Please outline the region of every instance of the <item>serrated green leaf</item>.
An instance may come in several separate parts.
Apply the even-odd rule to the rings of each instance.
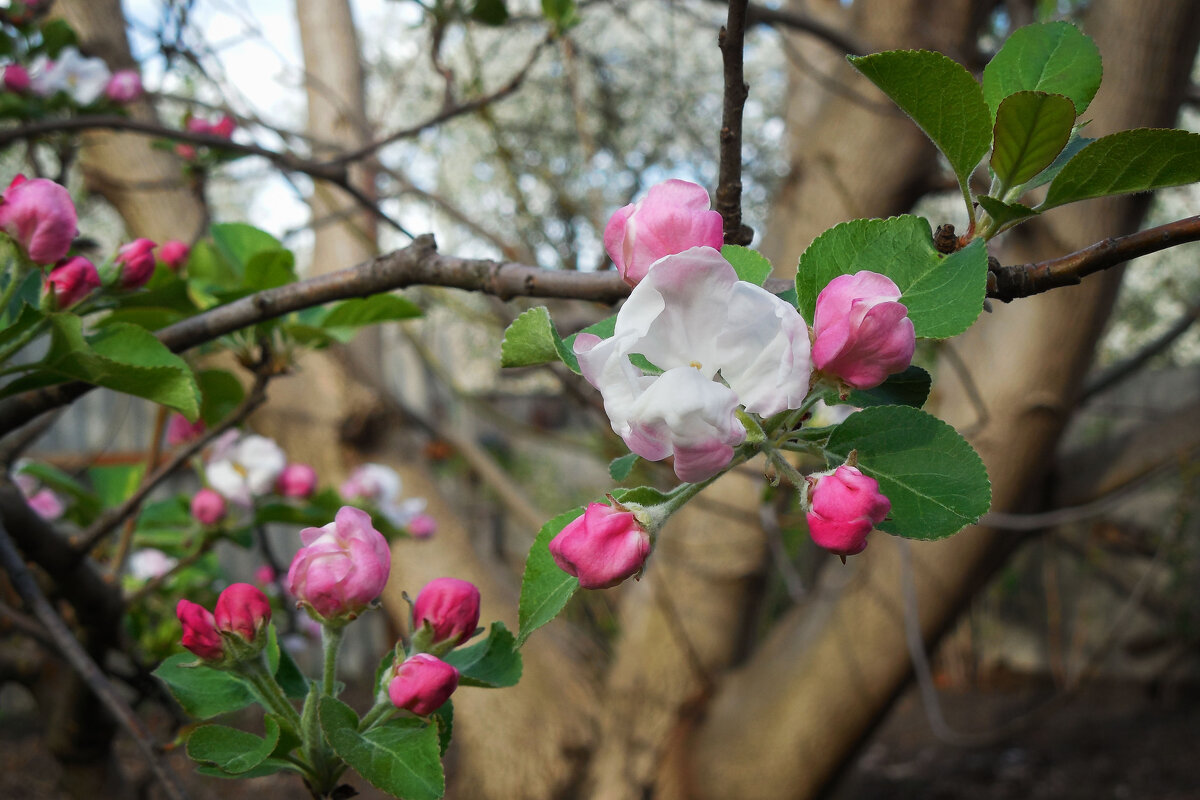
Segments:
[[[562,571],[555,562],[548,549],[549,541],[585,510],[581,506],[558,515],[543,525],[536,536],[527,558],[523,575],[518,609],[519,633],[516,642],[518,648],[523,645],[533,631],[552,620],[561,610],[579,587],[578,579]]]
[[[1074,104],[1063,95],[1024,91],[1010,95],[1002,101],[996,115],[991,166],[1001,186],[1000,194],[1031,179],[1051,164],[1066,145],[1070,137],[1076,116]]]
[[[1071,100],[1077,114],[1083,114],[1100,86],[1102,74],[1100,53],[1093,40],[1070,23],[1060,21],[1026,26],[1013,32],[983,71],[983,93],[992,116],[996,116],[999,107],[1004,98],[1021,91],[1039,91],[1063,95]]]
[[[861,57],[849,56],[848,60],[911,117],[946,157],[960,182],[965,186],[968,177],[986,153],[991,143],[991,117],[980,86],[967,69],[941,53],[917,50],[883,52]]]
[[[862,408],[886,405],[902,405],[918,408],[922,407],[927,399],[931,388],[931,378],[928,372],[918,366],[910,365],[905,371],[889,376],[884,383],[871,389],[852,391],[846,401],[840,401],[835,395],[825,402],[832,404],[841,402]]]
[[[420,307],[410,300],[400,295],[386,293],[344,301],[334,306],[321,319],[319,324],[326,329],[356,329],[363,326],[390,321],[398,321],[420,317],[423,313]]]
[[[773,268],[769,260],[759,252],[742,246],[726,244],[721,247],[721,254],[734,268],[739,280],[762,286],[771,273]]]
[[[502,621],[493,622],[487,638],[472,645],[455,649],[444,656],[443,660],[457,668],[460,673],[460,685],[496,688],[515,685],[522,675],[522,662],[520,654],[515,648],[515,640]]]
[[[933,245],[931,229],[927,220],[912,215],[885,219],[860,219],[840,224],[826,231],[813,241],[801,257],[796,278],[796,288],[801,314],[808,322],[813,320],[817,295],[835,276],[867,270],[883,274],[892,279],[902,291],[901,302],[906,305],[918,338],[944,338],[958,334],[970,326],[981,312],[986,289],[987,255],[985,244],[979,239],[953,254],[943,257]]]
[[[1089,198],[1152,190],[1200,181],[1200,134],[1174,129],[1133,129],[1101,137],[1084,148],[1065,165],[1050,185],[1046,199],[1038,209],[1043,210]]]
[[[501,345],[501,366],[507,367],[533,366],[560,360],[575,372],[579,373],[578,361],[570,348],[559,336],[546,307],[536,307],[523,312],[507,329]]]
[[[453,727],[453,700],[447,700],[432,716],[437,725],[440,755],[444,757],[452,739]]]
[[[336,754],[375,787],[405,800],[439,800],[445,788],[439,748],[438,726],[411,718],[396,718],[360,734],[357,729],[359,718],[349,706],[332,697],[321,697],[319,718],[322,730]]]
[[[275,720],[268,716],[264,719],[265,737],[259,737],[244,731],[221,725],[205,725],[194,730],[187,740],[187,752],[189,757],[196,761],[209,764],[228,774],[238,774],[245,773],[262,763],[273,752],[279,739],[280,729]]]
[[[1003,226],[1007,227],[1020,221],[1037,216],[1040,212],[1023,204],[1014,202],[1007,203],[985,195],[976,196],[976,200],[987,214],[993,219],[998,227]]]
[[[904,406],[881,406],[856,412],[834,430],[825,449],[830,467],[843,463],[851,451],[857,451],[859,469],[879,482],[880,490],[893,504],[888,518],[877,526],[880,530],[907,538],[928,540],[947,537],[978,520],[990,508],[990,484],[984,465],[975,450],[948,424],[920,410]]]
[[[255,700],[249,687],[229,673],[205,666],[187,667],[182,665],[196,663],[197,657],[189,653],[181,653],[168,657],[152,673],[165,683],[172,694],[189,716],[199,719],[207,719],[243,708]]]
[[[225,370],[210,369],[201,371],[196,374],[197,383],[201,393],[201,418],[209,425],[215,425],[240,405],[244,398],[244,390],[241,384],[232,373]]]
[[[625,480],[629,475],[638,458],[638,454],[631,453],[614,459],[610,462],[609,469],[610,475],[614,481],[619,482]]]

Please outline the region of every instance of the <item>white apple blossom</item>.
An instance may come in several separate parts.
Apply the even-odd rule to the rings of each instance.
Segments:
[[[427,504],[425,498],[409,498],[401,501],[402,482],[398,473],[390,467],[376,463],[365,463],[356,468],[340,487],[340,493],[346,500],[364,500],[373,504],[396,527],[405,528],[424,510]]]
[[[49,96],[61,91],[67,93],[77,104],[85,106],[94,102],[103,95],[111,76],[110,70],[102,59],[85,57],[75,47],[64,47],[53,61],[44,55],[38,56],[30,65],[31,89],[40,96]]]
[[[271,493],[277,479],[288,463],[285,453],[272,439],[257,435],[246,435],[231,442],[227,440],[219,441],[206,467],[206,477],[210,486],[230,501],[242,506],[251,506],[254,497]]]
[[[731,460],[734,447],[744,441],[746,433],[736,414],[737,407],[765,416],[800,407],[808,393],[811,369],[808,327],[794,307],[760,287],[737,279],[735,269],[713,248],[697,247],[656,261],[618,313],[613,336],[605,341],[591,334],[577,335],[574,346],[584,377],[601,392],[612,427],[633,452],[652,461],[675,455],[675,470],[680,479],[694,483],[719,473]],[[660,375],[646,374],[629,360],[638,353],[664,372]]]

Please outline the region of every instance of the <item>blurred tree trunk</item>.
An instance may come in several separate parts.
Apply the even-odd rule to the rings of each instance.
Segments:
[[[798,608],[784,618],[757,653],[721,687],[690,744],[688,768],[692,797],[807,798],[819,792],[854,752],[910,677],[910,663],[904,640],[900,541],[876,534],[864,555],[825,576],[827,588],[837,586],[836,600],[816,608]],[[1026,510],[1045,495],[1039,483],[1049,469],[1057,439],[1071,413],[1097,337],[1110,310],[1120,276],[1116,270],[1087,279],[1083,285],[1003,306],[953,343],[986,405],[986,422],[971,438],[986,462],[993,484],[993,509]],[[1200,35],[1200,6],[1159,0],[1132,7],[1116,0],[1098,0],[1091,5],[1083,26],[1098,42],[1105,61],[1104,87],[1087,113],[1092,137],[1138,125],[1173,124]],[[975,528],[940,543],[912,543],[917,599],[925,641],[932,642],[952,624],[959,612],[1013,545],[1013,535]],[[1019,263],[1059,254],[1135,227],[1145,206],[1144,198],[1122,198],[1057,209],[1043,223],[1022,228],[1001,261]],[[958,427],[970,427],[980,416],[948,361],[942,361],[932,409]],[[796,220],[787,252],[818,231],[810,215],[823,193],[810,194],[804,185],[819,169],[803,173],[791,194],[807,212],[778,206],[776,215]],[[852,187],[866,177],[853,170],[838,173],[838,185]],[[812,145],[839,152],[847,139],[825,136]],[[802,163],[811,164],[810,150],[802,154]]]

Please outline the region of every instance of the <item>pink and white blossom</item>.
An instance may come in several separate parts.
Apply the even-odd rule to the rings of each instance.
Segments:
[[[732,266],[713,248],[698,247],[661,259],[632,292],[618,314],[613,337],[605,340],[590,334],[579,334],[573,346],[585,378],[601,392],[612,427],[634,453],[653,461],[675,455],[675,472],[682,481],[697,482],[716,475],[732,460],[733,448],[745,440],[746,432],[736,413],[738,406],[765,416],[800,407],[809,390],[810,370],[808,327],[794,307],[758,286],[739,280]],[[641,354],[664,373],[648,376],[629,360],[632,354]]]
[[[231,502],[246,507],[251,505],[254,498],[270,493],[287,463],[286,454],[272,439],[257,435],[245,435],[223,448],[215,448],[205,472],[208,483]]]
[[[853,466],[843,465],[830,472],[809,476],[808,502],[809,506],[806,517],[811,537],[817,545],[843,557],[859,553],[866,547],[868,534],[878,524],[884,520],[891,509],[891,503],[879,490],[878,482]]]
[[[56,59],[52,60],[43,55],[36,58],[31,65],[31,88],[37,95],[45,97],[64,91],[78,105],[85,106],[95,102],[103,95],[111,77],[111,73],[103,59],[83,56],[76,48],[69,46],[61,50]]]
[[[143,85],[139,73],[133,69],[123,69],[113,73],[106,86],[104,93],[107,98],[117,103],[125,104],[135,101],[143,95]]]
[[[304,546],[297,552],[290,566],[287,578],[287,590],[318,617],[327,620],[358,616],[382,591],[390,572],[390,552],[386,540],[373,526],[370,516],[362,510],[345,505],[337,513],[334,521],[321,528],[306,528],[299,533]]]
[[[31,260],[39,264],[54,263],[66,257],[77,230],[77,213],[69,194],[63,186],[44,178],[27,179],[21,174],[13,178],[0,203],[0,229],[14,239]]]

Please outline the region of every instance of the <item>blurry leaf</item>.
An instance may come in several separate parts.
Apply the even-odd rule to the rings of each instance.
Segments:
[[[443,758],[452,740],[453,724],[453,700],[447,700],[432,716],[437,725],[440,754]]]
[[[248,267],[255,256],[261,253],[285,250],[277,239],[264,231],[244,223],[225,223],[212,225],[210,232],[216,247],[229,263],[237,269],[238,274],[248,277]],[[193,263],[189,258],[189,276]]]
[[[1084,199],[1157,189],[1200,181],[1200,134],[1174,129],[1133,129],[1101,137],[1084,148],[1064,166],[1050,185],[1045,201],[1039,207],[1040,211]]]
[[[1036,91],[1064,95],[1072,101],[1077,115],[1085,111],[1100,86],[1102,71],[1100,53],[1093,40],[1070,23],[1060,21],[1025,26],[1013,32],[983,71],[983,93],[992,116],[996,116],[1000,104],[1007,97],[1020,91]]]
[[[209,369],[196,372],[197,383],[201,393],[201,403],[200,416],[208,426],[217,424],[237,408],[243,400],[245,393],[241,384],[231,372],[218,369]]]
[[[495,26],[503,25],[510,16],[503,0],[477,0],[470,13],[471,18],[488,25]]]
[[[638,458],[637,454],[631,453],[614,459],[610,462],[609,469],[610,475],[614,481],[620,482],[626,479],[629,475]]]
[[[845,401],[840,400],[835,394],[825,402],[832,404],[843,403],[861,408],[886,405],[902,405],[917,408],[923,406],[928,397],[931,387],[931,378],[928,372],[914,364],[902,372],[889,376],[884,383],[871,389],[861,390],[853,390]]]
[[[986,153],[991,143],[991,117],[980,86],[967,69],[941,53],[917,50],[883,52],[861,57],[849,56],[849,62],[888,95],[926,134],[946,157],[962,186]]]
[[[105,509],[115,508],[127,500],[139,487],[146,468],[145,462],[136,464],[93,466],[88,468],[88,477]]]
[[[64,19],[52,19],[43,24],[41,30],[43,42],[41,49],[52,59],[57,58],[65,47],[78,45],[77,36],[69,24]]]
[[[251,256],[245,264],[245,287],[254,291],[259,291],[286,285],[295,282],[297,278],[294,269],[294,256],[290,251],[281,248],[273,250],[260,251]]]

